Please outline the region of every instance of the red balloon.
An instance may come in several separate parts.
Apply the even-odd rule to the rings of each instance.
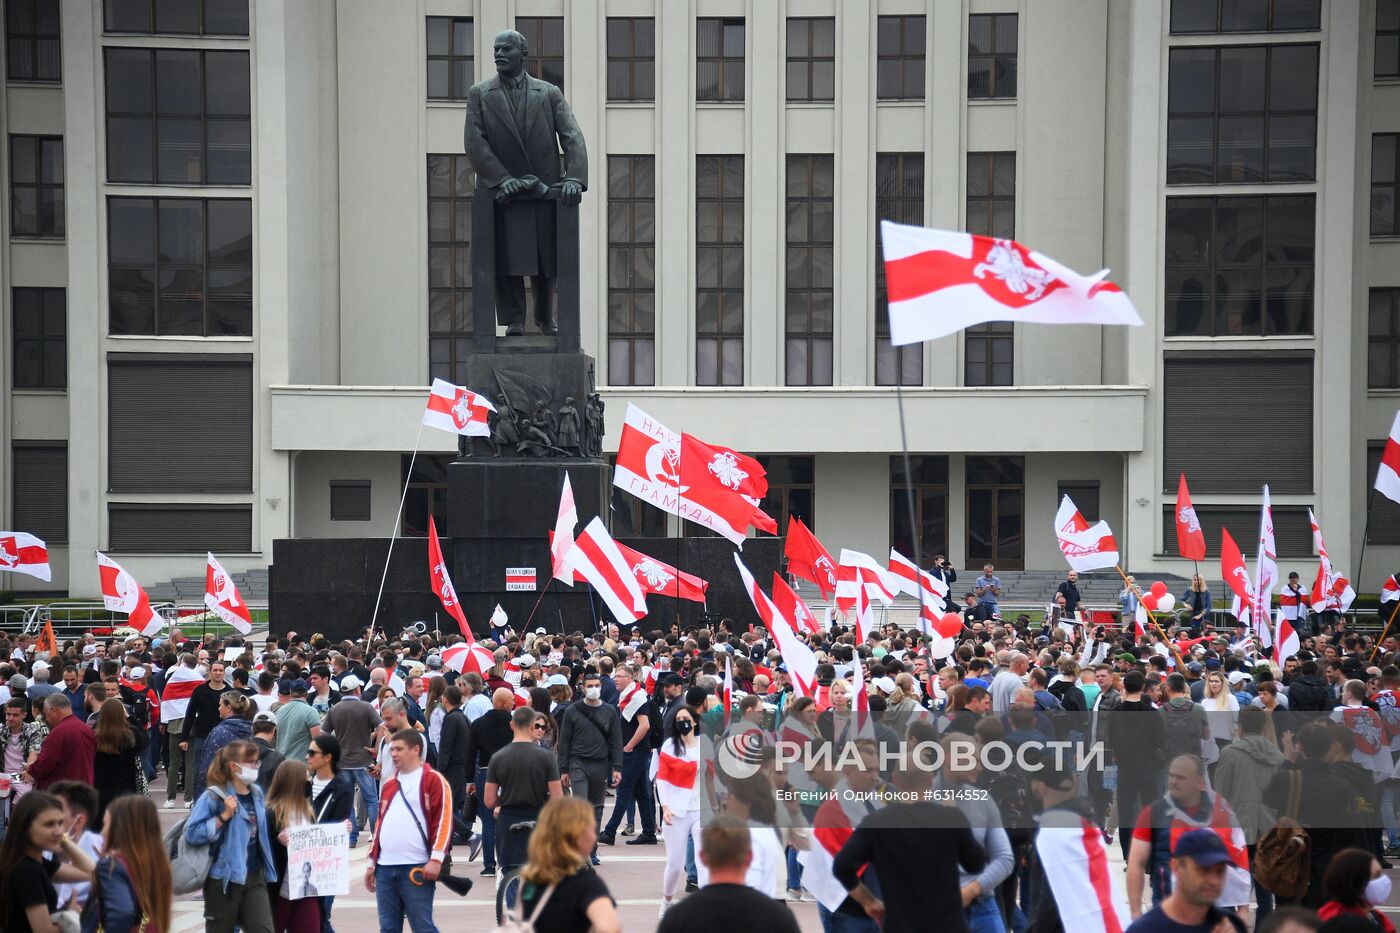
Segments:
[[[963,620],[961,615],[957,613],[946,613],[933,624],[934,629],[941,638],[953,638],[963,631]]]
[[[1149,591],[1154,598],[1160,600],[1168,591],[1167,585],[1161,581],[1154,582]]]

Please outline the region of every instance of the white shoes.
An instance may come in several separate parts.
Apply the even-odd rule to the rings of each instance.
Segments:
[[[177,802],[173,799],[168,799],[165,803],[165,809],[169,810],[177,808]]]
[[[667,911],[672,905],[674,901],[663,899],[658,912],[658,919],[663,918]]]
[[[788,888],[786,891],[786,902],[800,902],[802,899],[802,893],[800,889]]]

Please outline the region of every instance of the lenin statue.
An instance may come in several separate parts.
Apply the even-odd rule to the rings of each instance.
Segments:
[[[498,322],[507,326],[506,336],[523,335],[526,304],[525,277],[532,278],[536,322],[544,334],[558,334],[551,297],[556,276],[556,201],[577,206],[587,185],[587,154],[583,137],[560,88],[525,73],[526,39],[516,31],[503,31],[493,41],[497,75],[472,86],[468,95],[464,133],[465,151],[475,171],[478,188],[495,192],[495,296]]]

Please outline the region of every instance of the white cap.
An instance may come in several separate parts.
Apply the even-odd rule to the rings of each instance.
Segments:
[[[533,655],[526,653],[519,657],[518,662],[521,668],[528,668],[533,666],[536,664],[536,660]]]
[[[892,693],[896,690],[896,685],[893,679],[887,676],[883,676],[873,679],[872,684],[881,691],[888,694]]]
[[[1230,673],[1227,678],[1231,684],[1238,684],[1250,680],[1250,675],[1243,671],[1237,670]]]
[[[134,680],[139,680],[144,678],[148,674],[145,668],[141,666],[137,666],[130,669],[130,677]]]
[[[560,674],[549,675],[544,685],[548,687],[557,686],[569,686],[569,681],[565,676]]]
[[[96,654],[97,648],[96,644],[87,644],[83,646],[82,653],[86,656],[91,656]]]
[[[342,679],[340,690],[345,691],[360,689],[363,685],[360,679],[355,674],[350,674]]]

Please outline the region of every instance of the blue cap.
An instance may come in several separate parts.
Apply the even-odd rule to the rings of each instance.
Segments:
[[[306,679],[298,678],[293,680],[290,685],[291,692],[294,694],[309,692],[309,685]]]
[[[1220,864],[1229,863],[1233,860],[1222,839],[1216,832],[1210,829],[1195,829],[1182,834],[1177,841],[1172,853],[1173,858],[1190,858],[1202,867],[1209,867]]]

